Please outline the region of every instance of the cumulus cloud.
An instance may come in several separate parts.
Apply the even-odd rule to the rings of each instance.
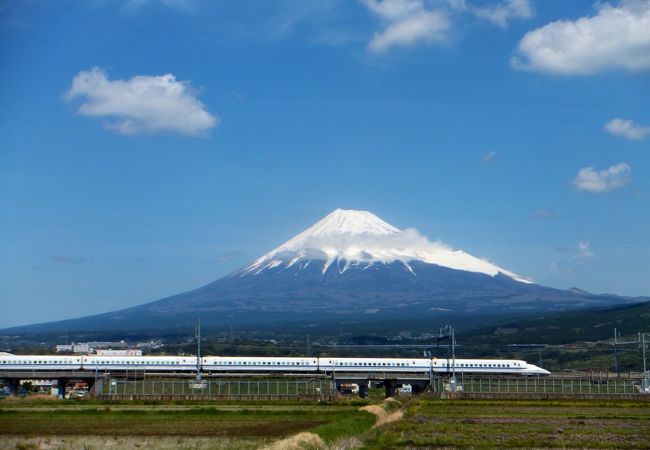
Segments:
[[[641,140],[650,134],[650,126],[644,126],[637,124],[630,120],[626,120],[618,118],[610,121],[605,124],[605,130],[611,134],[623,137],[632,140]]]
[[[580,259],[586,259],[593,258],[594,254],[592,250],[591,251],[590,243],[586,241],[582,241],[577,243],[578,251],[576,255],[575,256]]]
[[[103,126],[122,134],[171,132],[189,135],[202,135],[217,125],[219,121],[218,117],[209,113],[197,98],[189,82],[177,81],[174,75],[148,76],[140,75],[127,80],[109,80],[103,70],[96,67],[88,71],[81,71],[74,77],[71,87],[64,97],[68,100],[81,99],[82,103],[77,110],[80,115],[106,119]]]
[[[374,52],[383,52],[392,47],[406,47],[421,43],[441,43],[446,41],[453,27],[453,16],[459,14],[469,14],[502,27],[506,27],[510,20],[517,18],[528,18],[534,14],[529,0],[506,0],[482,7],[478,7],[464,0],[360,0],[383,24],[382,29],[375,33],[369,45],[369,49]]]
[[[518,46],[518,55],[512,59],[512,66],[517,69],[565,75],[593,74],[598,72],[615,69],[623,69],[631,71],[643,71],[650,70],[650,0],[623,0],[615,6],[609,3],[596,3],[597,13],[593,16],[580,18],[574,21],[564,20],[556,21],[529,32],[523,37]]]
[[[470,12],[476,16],[498,25],[500,27],[505,28],[512,19],[527,18],[531,18],[533,15],[533,9],[529,0],[508,0],[503,2],[490,5],[490,6],[470,8]]]
[[[598,171],[591,167],[587,167],[580,170],[574,180],[574,184],[578,190],[590,192],[599,193],[615,190],[623,187],[629,183],[631,169],[629,165],[625,163],[619,163],[608,168]]]
[[[384,22],[384,28],[375,34],[369,45],[369,49],[375,52],[382,52],[393,46],[410,46],[419,42],[442,42],[446,40],[447,33],[451,26],[450,19],[444,11],[425,7],[424,0],[361,0],[364,5]]]

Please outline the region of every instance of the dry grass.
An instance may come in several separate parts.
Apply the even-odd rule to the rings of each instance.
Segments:
[[[263,450],[298,450],[308,448],[325,449],[326,445],[322,438],[316,434],[308,432],[302,432],[278,441],[270,445],[263,447]]]
[[[47,402],[56,401],[60,400],[56,397],[48,394],[35,394],[25,397],[21,397],[13,395],[5,397],[2,401],[8,403],[24,403],[45,401]]]
[[[216,438],[201,438],[156,436],[138,437],[128,436],[120,437],[98,436],[63,436],[30,438],[17,436],[0,436],[0,448],[5,449],[28,450],[76,450],[113,449],[117,450],[134,449],[181,450],[187,449],[198,450],[241,450],[256,449],[267,443],[268,439]]]

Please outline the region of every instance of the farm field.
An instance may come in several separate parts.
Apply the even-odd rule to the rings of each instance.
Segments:
[[[407,406],[402,420],[380,428],[365,441],[365,449],[417,448],[452,448],[456,447],[489,448],[628,448],[650,449],[650,402],[600,401],[510,401],[446,400],[421,398],[413,400]]]
[[[332,402],[260,402],[244,401],[218,402],[173,402],[27,401],[0,402],[0,448],[21,449],[91,449],[114,448],[211,449],[359,448],[370,449],[419,448],[622,448],[641,449],[650,448],[650,401],[592,400],[455,400],[426,397],[400,397],[384,401],[344,399]]]
[[[4,402],[0,403],[0,448],[150,448],[208,448],[222,449],[257,448],[302,431],[315,431],[325,442],[335,440],[342,436],[362,433],[374,424],[375,419],[372,414],[359,410],[359,405],[354,402],[340,402],[327,404],[288,402],[267,402],[207,403],[167,403],[149,402],[145,403],[59,402]]]

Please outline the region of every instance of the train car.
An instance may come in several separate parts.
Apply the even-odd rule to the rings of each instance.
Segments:
[[[549,375],[550,372],[521,360],[500,360],[478,359],[455,359],[455,367],[453,359],[440,359],[434,358],[432,361],[432,368],[434,372],[441,373],[449,373],[454,371],[458,373],[474,373],[526,375]]]
[[[431,371],[431,359],[425,359],[384,358],[350,358],[328,357],[321,357],[319,360],[319,370],[325,372],[426,372]]]
[[[208,372],[309,372],[317,373],[318,369],[318,358],[312,357],[263,357],[207,356],[202,359],[202,370]]]
[[[17,370],[40,371],[82,370],[82,356],[42,355],[22,355],[2,354],[0,357],[0,370]]]
[[[108,356],[91,355],[83,357],[83,370],[97,370],[101,371],[106,370],[122,370],[126,371],[131,370],[157,372],[155,371],[168,372],[196,371],[197,367],[197,358],[192,356]]]

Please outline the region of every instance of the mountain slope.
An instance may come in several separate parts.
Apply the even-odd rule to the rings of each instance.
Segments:
[[[442,315],[460,317],[556,311],[625,303],[633,300],[611,295],[594,295],[578,290],[559,290],[540,286],[512,272],[438,242],[432,242],[411,229],[402,231],[385,222],[369,212],[336,210],[308,229],[246,266],[201,288],[143,305],[114,312],[72,320],[15,328],[10,332],[140,329],[164,329],[190,326],[199,316],[205,326],[224,327],[234,324],[267,326],[280,323],[305,324],[317,322],[356,322],[412,318],[438,320]]]
[[[463,342],[480,344],[497,345],[533,343],[560,344],[572,343],[578,341],[596,341],[612,339],[614,327],[623,336],[631,336],[640,331],[647,331],[650,323],[650,300],[643,303],[590,310],[557,312],[553,314],[538,315],[525,319],[503,322],[493,326],[476,330],[462,334]]]

